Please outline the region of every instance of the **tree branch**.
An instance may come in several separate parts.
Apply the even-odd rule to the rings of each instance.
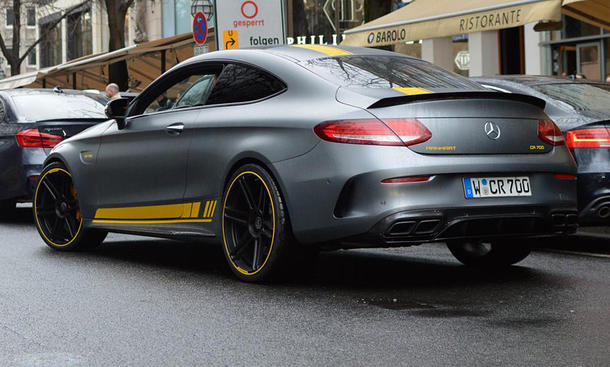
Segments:
[[[58,24],[60,24],[62,20],[69,16],[71,12],[86,4],[92,0],[86,0],[65,10],[65,12],[56,20],[52,22],[48,23],[46,31],[42,34],[40,36],[33,44],[28,47],[24,53],[19,59],[19,63],[22,63],[32,51],[47,35],[51,33]]]

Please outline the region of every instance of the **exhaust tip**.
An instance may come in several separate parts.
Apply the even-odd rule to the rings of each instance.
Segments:
[[[610,208],[608,205],[604,204],[605,205],[600,206],[597,212],[598,217],[605,219],[606,218],[610,217]]]

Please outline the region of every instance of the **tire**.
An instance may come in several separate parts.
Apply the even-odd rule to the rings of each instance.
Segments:
[[[225,188],[222,203],[221,227],[224,253],[231,271],[241,280],[251,282],[260,282],[269,281],[284,271],[282,271],[291,261],[292,249],[295,245],[283,199],[277,185],[271,175],[261,166],[253,164],[248,164],[241,167],[233,174]]]
[[[16,201],[12,200],[0,200],[0,218],[5,219],[9,219],[15,215],[16,213]]]
[[[455,258],[465,265],[475,267],[488,268],[507,267],[521,261],[527,257],[531,251],[531,247],[521,239],[516,239],[512,240],[497,240],[493,241],[475,240],[468,240],[450,241],[446,244]]]
[[[84,219],[81,214],[76,190],[73,184],[71,175],[63,164],[53,163],[43,169],[35,191],[33,207],[36,227],[44,242],[50,247],[56,250],[69,251],[90,249],[102,244],[108,232],[88,229],[84,225]]]

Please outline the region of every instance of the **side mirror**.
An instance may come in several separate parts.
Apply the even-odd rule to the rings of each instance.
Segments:
[[[116,120],[119,129],[123,129],[125,126],[125,120],[130,100],[129,98],[119,98],[109,101],[106,106],[105,111],[108,118]]]

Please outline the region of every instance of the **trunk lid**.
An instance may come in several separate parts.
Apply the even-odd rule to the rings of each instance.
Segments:
[[[354,94],[353,90],[338,93],[338,101],[350,99],[359,103],[378,119],[385,120],[400,118],[418,119],[431,133],[431,139],[408,148],[418,153],[435,155],[450,154],[540,154],[553,150],[553,145],[542,140],[539,136],[539,120],[549,120],[543,109],[545,104],[542,100],[524,95],[477,91],[468,92],[460,91],[427,91],[421,94],[407,95],[398,95],[392,90],[385,90],[386,98],[380,90],[369,89],[353,100],[348,96]]]
[[[36,124],[36,128],[42,133],[63,137],[64,140],[69,138],[99,123],[108,120],[106,119],[93,119],[90,118],[86,119],[66,119],[48,120],[38,121]],[[43,148],[48,155],[53,148]]]

